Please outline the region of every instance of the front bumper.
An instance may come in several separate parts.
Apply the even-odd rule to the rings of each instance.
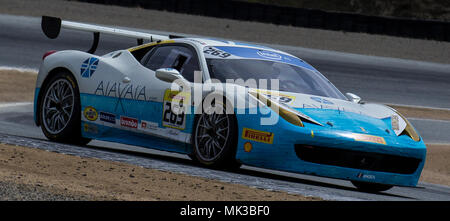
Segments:
[[[243,164],[271,169],[342,179],[377,183],[400,186],[416,186],[425,163],[426,147],[422,140],[417,143],[406,135],[398,136],[388,135],[383,137],[387,144],[358,141],[347,135],[351,132],[342,131],[307,123],[302,127],[295,126],[280,118],[277,124],[265,126],[259,124],[261,115],[237,115],[239,126],[239,135],[236,158]],[[266,143],[246,139],[243,133],[243,128],[249,128],[273,133],[273,143]],[[299,151],[299,147],[306,147],[306,151]],[[252,148],[247,147],[251,144]]]

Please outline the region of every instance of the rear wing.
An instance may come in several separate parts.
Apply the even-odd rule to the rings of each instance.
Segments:
[[[170,39],[175,38],[179,38],[182,36],[166,35],[160,35],[142,32],[131,31],[127,30],[108,27],[96,25],[67,21],[61,20],[60,18],[47,16],[42,16],[41,27],[44,33],[48,38],[53,39],[57,38],[62,27],[63,28],[91,32],[93,33],[94,37],[92,45],[88,52],[92,54],[96,51],[101,33],[133,38],[137,39],[137,44],[139,45],[143,44],[143,39],[151,41],[149,42],[157,41],[161,41]]]

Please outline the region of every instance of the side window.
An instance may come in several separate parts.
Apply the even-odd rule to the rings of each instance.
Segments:
[[[150,53],[152,53],[149,58],[144,65],[146,67],[154,71],[160,68],[174,68],[178,70],[183,77],[189,81],[194,82],[194,71],[200,70],[199,63],[197,55],[194,51],[187,47],[175,45],[173,46],[161,46],[153,49]]]

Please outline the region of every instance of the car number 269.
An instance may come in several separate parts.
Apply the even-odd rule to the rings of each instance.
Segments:
[[[164,126],[178,129],[182,129],[181,130],[185,128],[185,114],[184,112],[182,103],[178,104],[173,103],[170,101],[166,101],[164,102],[163,115],[162,121]]]

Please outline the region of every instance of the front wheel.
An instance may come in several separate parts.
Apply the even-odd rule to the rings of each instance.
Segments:
[[[193,152],[190,157],[204,165],[217,168],[235,169],[240,167],[240,164],[235,160],[237,140],[237,121],[235,115],[231,114],[226,114],[226,107],[222,103],[216,102],[209,110],[205,110],[201,115],[196,117],[194,126],[192,142],[193,148]]]
[[[45,136],[49,139],[59,142],[85,145],[91,140],[81,137],[81,114],[80,97],[77,84],[72,75],[66,72],[60,72],[51,77],[47,83],[43,86],[43,90],[40,102],[39,103],[40,112],[39,117],[41,128]]]
[[[357,181],[351,181],[354,186],[359,190],[365,192],[372,192],[372,193],[384,191],[391,189],[394,186],[390,185],[382,184],[365,182]]]

